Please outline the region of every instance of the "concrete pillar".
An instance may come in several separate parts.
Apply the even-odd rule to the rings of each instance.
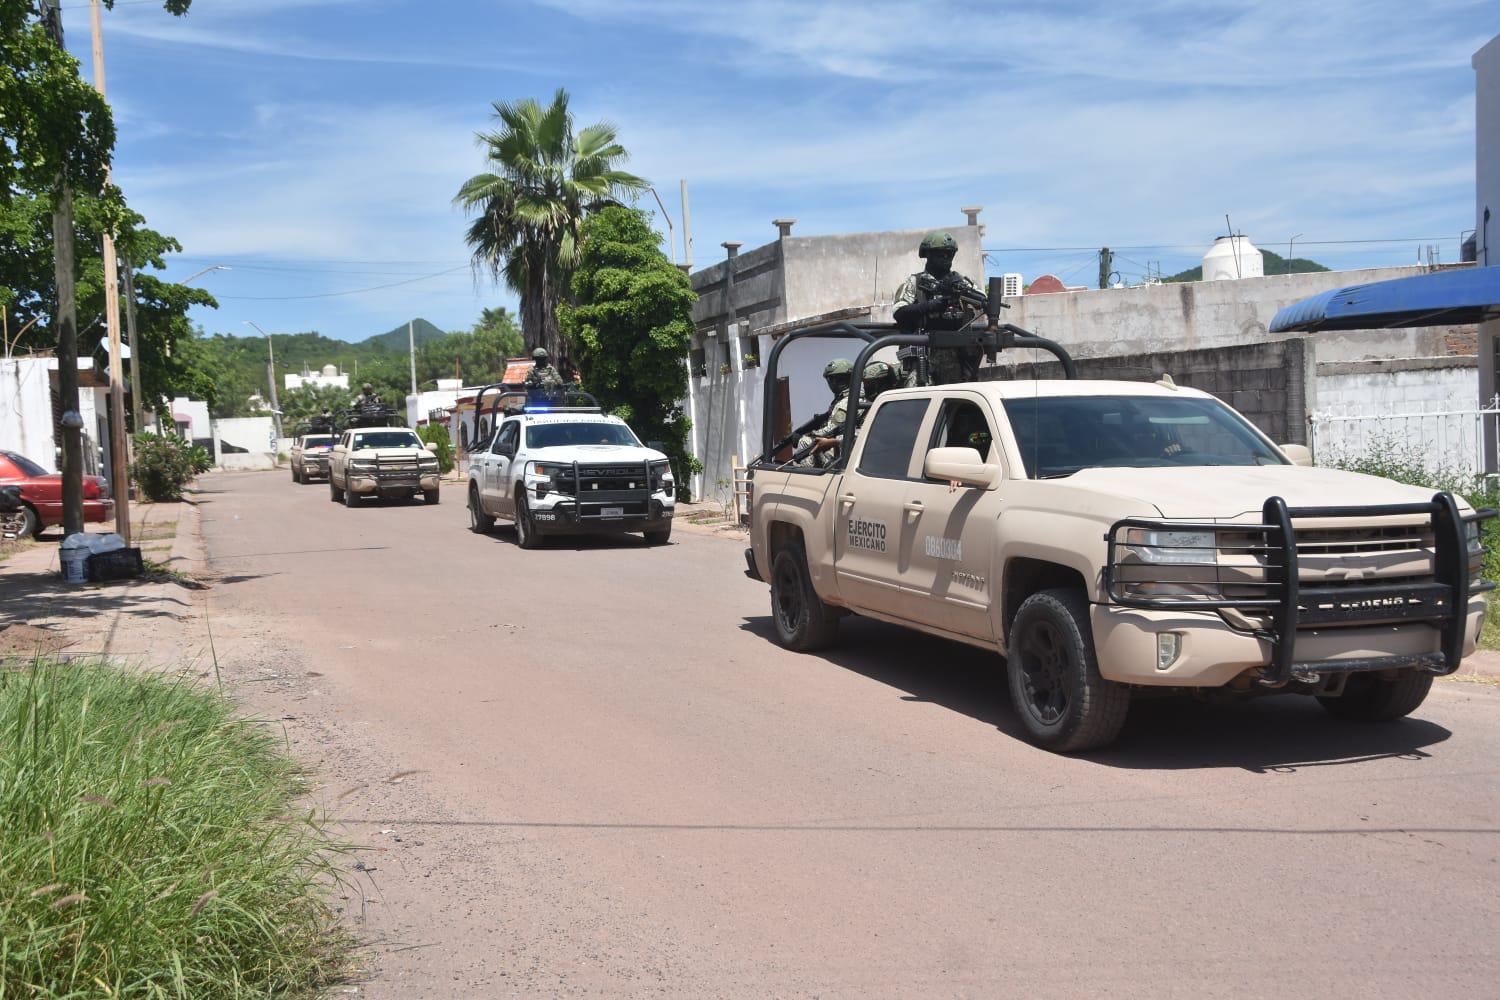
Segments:
[[[979,226],[978,217],[983,210],[983,206],[971,206],[961,208],[961,212],[967,217],[967,225],[972,227]]]
[[[773,223],[778,229],[778,239],[784,239],[790,236],[792,227],[796,221],[795,219],[774,219]]]

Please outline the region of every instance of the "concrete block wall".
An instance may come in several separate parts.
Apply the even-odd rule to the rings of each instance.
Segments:
[[[1474,410],[1477,372],[1472,364],[1416,368],[1394,365],[1318,364],[1317,389],[1317,414],[1329,416],[1375,415]]]

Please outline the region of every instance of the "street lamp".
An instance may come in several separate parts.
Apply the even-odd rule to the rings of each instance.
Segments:
[[[282,436],[281,414],[275,380],[273,343],[270,335],[252,321],[246,320],[243,324],[251,326],[267,339],[268,349],[268,381],[272,413],[278,441]]]
[[[648,185],[648,189],[656,200],[662,212],[662,216],[668,227],[669,231],[669,240],[670,254],[673,264],[676,265],[676,253],[675,232],[672,221],[662,201],[654,188]]]
[[[1294,257],[1294,248],[1295,240],[1304,234],[1297,234],[1290,237],[1289,242],[1289,250],[1286,264],[1285,273],[1291,273],[1292,261]]]
[[[200,276],[211,271],[225,271],[233,269],[227,265],[215,264],[204,268],[181,280],[177,284],[185,285]]]

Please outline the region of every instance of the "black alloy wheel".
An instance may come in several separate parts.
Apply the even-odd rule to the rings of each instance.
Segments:
[[[1106,679],[1100,674],[1093,644],[1088,602],[1081,590],[1057,589],[1034,593],[1021,603],[1009,633],[1007,671],[1012,703],[1031,743],[1062,754],[1101,747],[1113,741],[1124,724],[1130,701],[1129,688]]]
[[[830,645],[837,636],[838,614],[819,598],[810,580],[803,551],[800,545],[787,545],[778,551],[773,561],[771,577],[771,594],[772,612],[778,643],[786,648],[797,651],[811,651]]]

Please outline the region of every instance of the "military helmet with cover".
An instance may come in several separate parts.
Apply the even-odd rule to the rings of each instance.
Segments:
[[[951,233],[944,231],[935,231],[926,235],[920,243],[918,253],[919,258],[926,259],[933,251],[952,253],[956,253],[958,248],[956,240]]]
[[[853,363],[845,358],[838,358],[829,362],[824,368],[823,375],[831,390],[837,393],[844,391],[848,387],[853,369]]]
[[[867,387],[874,383],[888,382],[893,381],[895,374],[895,369],[886,362],[877,360],[867,364],[864,370],[862,381]]]
[[[546,363],[549,358],[549,353],[544,347],[539,347],[534,349],[531,356],[534,362],[541,364]]]

